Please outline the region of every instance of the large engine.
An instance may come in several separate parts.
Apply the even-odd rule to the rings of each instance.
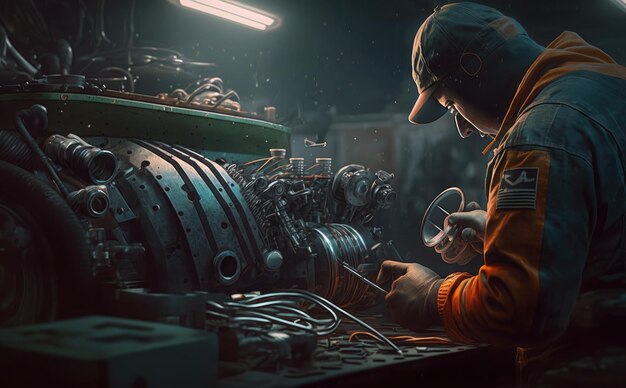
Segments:
[[[356,307],[371,304],[375,297],[367,285],[342,266],[348,265],[370,278],[377,272],[382,259],[393,255],[393,246],[381,240],[382,228],[372,225],[376,212],[392,205],[396,195],[390,184],[394,175],[383,171],[374,172],[360,165],[348,165],[333,173],[331,158],[317,158],[314,165],[306,166],[303,158],[289,157],[284,149],[271,149],[269,157],[250,161],[209,160],[197,150],[159,142],[134,139],[50,135],[39,145],[47,158],[42,162],[15,132],[2,131],[2,136],[10,138],[13,148],[2,150],[1,158],[30,171],[48,184],[56,184],[56,189],[77,216],[88,238],[87,247],[90,257],[81,263],[82,273],[68,268],[61,270],[76,276],[65,278],[87,286],[75,288],[75,292],[90,296],[93,306],[101,303],[114,306],[121,290],[142,289],[154,295],[176,294],[185,295],[199,291],[218,293],[265,291],[281,288],[298,288],[316,292],[339,305]],[[48,162],[54,171],[46,175],[41,172]],[[4,220],[12,214],[7,203]],[[33,320],[26,314],[22,321]],[[17,296],[11,302],[21,302]]]

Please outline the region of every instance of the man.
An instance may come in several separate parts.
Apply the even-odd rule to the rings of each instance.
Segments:
[[[454,115],[460,135],[466,137],[475,132],[494,137],[484,153],[493,148],[493,157],[488,166],[486,177],[487,209],[451,214],[448,224],[458,225],[463,231],[459,237],[473,244],[477,238],[484,241],[484,263],[476,277],[466,273],[455,273],[443,279],[422,265],[385,261],[379,274],[379,281],[394,280],[386,300],[391,314],[402,324],[416,331],[432,324],[442,324],[451,338],[458,341],[530,347],[548,344],[558,339],[568,326],[579,292],[602,285],[604,275],[626,270],[626,70],[599,49],[588,44],[575,33],[564,32],[545,48],[533,41],[516,21],[489,7],[471,3],[456,3],[438,8],[422,25],[416,35],[413,50],[413,76],[420,95],[409,117],[410,122],[418,124],[434,121],[448,110]]]

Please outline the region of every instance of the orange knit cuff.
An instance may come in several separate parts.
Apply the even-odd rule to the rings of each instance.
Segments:
[[[468,273],[459,273],[450,274],[442,283],[439,290],[437,301],[438,312],[447,335],[453,340],[457,341],[470,343],[475,342],[472,338],[467,335],[460,330],[459,321],[460,317],[455,317],[452,302],[453,295],[455,291],[464,280],[472,277],[472,275]]]
[[[450,290],[452,286],[455,283],[455,279],[462,273],[454,273],[447,276],[441,285],[439,289],[437,300],[437,309],[441,319],[445,324],[444,317],[444,312],[445,304],[448,298]]]

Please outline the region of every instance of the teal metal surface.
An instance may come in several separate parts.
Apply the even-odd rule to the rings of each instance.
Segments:
[[[0,128],[13,128],[13,114],[18,110],[26,108],[34,104],[42,104],[47,108],[49,117],[49,132],[63,134],[72,133],[82,136],[97,136],[137,138],[160,141],[171,144],[178,144],[206,152],[212,155],[236,155],[240,158],[268,155],[268,148],[289,148],[291,130],[284,126],[258,119],[142,101],[108,96],[71,93],[45,92],[21,92],[23,93],[0,94]]]
[[[59,387],[203,387],[213,386],[217,378],[218,339],[215,333],[164,324],[104,316],[91,316],[67,320],[15,327],[0,330],[0,379],[5,387],[32,387],[36,386]]]

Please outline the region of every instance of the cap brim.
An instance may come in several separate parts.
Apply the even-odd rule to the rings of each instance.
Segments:
[[[408,118],[411,123],[416,124],[425,124],[430,123],[438,119],[447,112],[447,109],[440,104],[432,95],[437,88],[437,85],[433,85],[420,94]]]

